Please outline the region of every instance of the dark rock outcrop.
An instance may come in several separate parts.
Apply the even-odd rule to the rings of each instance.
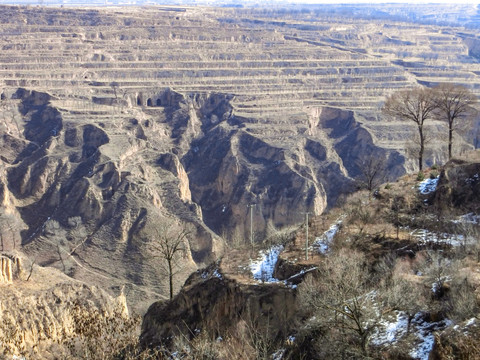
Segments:
[[[473,212],[477,214],[480,212],[480,163],[456,159],[452,159],[445,166],[441,172],[436,191],[432,201],[433,205],[442,211],[458,211],[462,213]]]
[[[310,272],[315,268],[310,265],[308,265],[293,263],[280,257],[275,265],[273,277],[281,281],[285,281],[289,284],[295,285],[302,282],[305,274]]]
[[[285,150],[267,143],[258,138],[238,129],[232,129],[227,126],[217,126],[202,137],[193,142],[191,149],[183,159],[189,178],[193,201],[201,206],[204,220],[207,225],[219,234],[226,233],[231,236],[236,232],[241,235],[248,226],[248,205],[255,203],[254,221],[257,233],[261,236],[269,222],[278,227],[294,223],[298,221],[289,214],[294,212],[311,210],[320,214],[325,208],[326,195],[322,185],[312,179],[307,168],[302,175],[302,169],[286,157]]]
[[[270,341],[278,340],[286,337],[296,315],[297,309],[295,290],[280,284],[257,284],[249,285],[240,283],[232,279],[224,278],[218,270],[214,271],[207,270],[193,274],[179,294],[172,301],[162,301],[154,303],[147,312],[143,320],[140,342],[145,348],[154,348],[159,345],[169,346],[174,336],[181,335],[191,338],[203,330],[214,336],[223,336],[237,331],[243,326],[251,327],[263,334],[268,334]]]

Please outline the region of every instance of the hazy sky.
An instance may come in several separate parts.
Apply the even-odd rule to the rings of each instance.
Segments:
[[[463,4],[479,4],[480,0],[456,0],[458,1],[450,0],[409,0],[411,1],[405,0],[289,0],[290,2],[295,3],[313,4],[338,3],[350,4],[353,3],[397,3],[416,4],[420,4],[431,3],[433,4],[438,3]]]
[[[284,2],[307,4],[367,4],[392,3],[415,4],[423,4],[427,3],[436,4],[440,3],[445,4],[480,4],[480,0],[407,0],[279,0],[278,3],[286,3]],[[13,3],[29,3],[36,4],[41,2],[38,0],[23,0],[19,1],[11,0],[0,0],[0,4]],[[43,0],[43,3],[61,3],[61,0]],[[246,3],[262,3],[262,0],[245,0]],[[202,2],[213,2],[216,0],[196,0]],[[151,0],[157,3],[162,3],[162,0]],[[239,3],[239,0],[230,0],[230,2]],[[269,0],[268,3],[277,2],[277,0]],[[79,0],[70,0],[75,3]],[[97,0],[96,3],[102,2],[102,0]],[[120,0],[120,2],[124,2],[128,0]],[[83,2],[88,3],[88,0],[84,0]],[[228,0],[219,0],[223,2]],[[68,0],[67,0],[66,3],[71,2]]]
[[[376,3],[374,4],[383,3],[393,3],[416,4],[424,4],[429,3],[434,4],[438,3],[447,4],[480,4],[480,0],[456,0],[458,1],[450,0],[287,0],[292,3],[317,4],[336,4],[341,3],[345,4],[360,3]]]

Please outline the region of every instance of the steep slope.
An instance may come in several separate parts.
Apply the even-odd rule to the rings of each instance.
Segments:
[[[128,301],[143,310],[152,301],[163,296],[167,287],[163,261],[152,248],[163,223],[174,229],[185,228],[189,235],[181,261],[183,269],[176,274],[176,291],[192,271],[222,255],[224,240],[243,243],[252,229],[258,242],[275,229],[301,222],[306,211],[317,215],[335,204],[339,197],[351,191],[365,158],[382,159],[392,180],[412,165],[404,155],[410,127],[401,122],[387,122],[378,112],[386,95],[399,88],[410,88],[419,82],[431,84],[445,80],[465,84],[475,91],[476,64],[463,40],[475,34],[454,29],[442,32],[437,27],[334,18],[291,12],[201,8],[118,8],[78,9],[13,7],[1,7],[0,112],[3,121],[0,125],[0,184],[2,249],[21,247],[41,265],[55,267],[70,275],[115,292],[125,284]],[[432,148],[431,161],[443,159],[441,144]],[[431,127],[441,131],[445,126],[435,121]],[[460,139],[458,149],[470,146]]]
[[[462,356],[478,357],[479,351],[477,345],[480,279],[478,192],[479,151],[447,163],[438,177],[437,169],[426,169],[428,179],[419,181],[416,174],[405,175],[395,182],[384,184],[375,192],[360,191],[350,195],[342,206],[320,216],[311,217],[309,223],[309,257],[305,259],[305,228],[301,228],[269,238],[270,242],[261,249],[244,246],[229,249],[221,260],[193,274],[174,299],[152,303],[143,320],[140,342],[143,349],[170,352],[191,359],[209,355],[216,358],[255,359],[259,357],[281,359],[342,359],[347,354],[353,358],[447,359]]]
[[[402,174],[403,159],[376,146],[372,136],[356,121],[352,112],[326,108],[311,119],[311,128],[306,134],[298,133],[295,146],[290,146],[290,140],[261,139],[251,120],[232,115],[231,96],[219,94],[184,96],[169,90],[147,96],[164,105],[144,111],[132,109],[129,113],[103,117],[102,122],[93,122],[87,117],[79,118],[54,107],[55,101],[49,94],[19,89],[10,98],[19,108],[6,124],[14,135],[6,134],[4,143],[5,185],[4,194],[13,209],[18,212],[25,227],[22,231],[22,247],[44,265],[54,265],[74,277],[104,286],[117,287],[127,283],[132,300],[146,294],[162,294],[163,276],[154,264],[163,260],[152,254],[150,244],[155,241],[155,224],[169,222],[172,216],[184,224],[190,235],[183,276],[200,264],[208,263],[222,253],[222,243],[211,230],[230,239],[245,239],[249,226],[248,205],[255,204],[252,215],[257,240],[261,239],[269,227],[278,228],[298,222],[301,216],[291,216],[308,211],[318,215],[343,192],[348,191],[354,178],[359,174],[358,159],[370,156],[385,158],[393,173]],[[264,135],[276,135],[274,130],[265,130]]]
[[[164,275],[155,264],[163,260],[149,248],[155,241],[155,224],[181,221],[191,234],[183,270],[187,273],[195,268],[195,263],[207,263],[216,257],[215,252],[221,252],[222,243],[203,223],[195,205],[191,203],[187,180],[182,166],[174,154],[168,171],[161,167],[162,152],[165,148],[167,126],[158,118],[139,121],[133,118],[121,119],[113,118],[99,124],[86,120],[65,121],[58,110],[50,106],[50,95],[21,90],[12,95],[17,100],[21,117],[19,139],[29,145],[17,149],[5,142],[6,153],[12,153],[11,159],[4,164],[6,170],[4,196],[10,207],[17,210],[26,226],[22,233],[22,246],[39,264],[56,266],[69,275],[109,288],[117,288],[125,284],[130,287],[130,299],[140,306],[146,306],[137,298],[152,296],[161,296]]]
[[[98,320],[97,326],[101,324],[104,326],[115,317],[119,325],[129,321],[129,312],[124,294],[114,298],[98,288],[72,279],[55,269],[40,267],[19,252],[10,252],[9,255],[1,258],[3,264],[6,259],[15,263],[9,282],[0,280],[0,340],[2,344],[0,351],[0,356],[7,358],[23,356],[30,359],[52,359],[74,355],[77,347],[78,355],[87,349],[80,346],[80,342],[86,339],[81,336],[86,335],[87,327],[83,327],[86,321],[93,320]],[[118,337],[117,341],[125,341],[120,328],[116,330],[110,329]],[[132,328],[131,337],[135,334],[136,329]],[[104,345],[107,350],[110,345],[105,341]],[[97,334],[102,333],[103,329],[97,329]]]
[[[264,237],[268,224],[278,228],[298,222],[306,211],[319,215],[328,205],[333,205],[339,195],[353,189],[353,179],[361,175],[359,168],[361,160],[370,157],[384,159],[392,178],[402,174],[404,160],[398,153],[389,151],[376,146],[372,135],[356,121],[353,112],[324,107],[319,114],[311,119],[309,131],[304,134],[298,133],[291,144],[285,140],[274,139],[262,140],[274,134],[276,130],[265,128],[261,135],[247,119],[234,117],[220,124],[193,142],[191,149],[183,159],[189,177],[193,200],[201,206],[204,220],[208,226],[217,232],[231,237],[238,236],[246,238],[249,225],[249,205],[254,204],[253,217],[255,230],[259,238]]]
[[[441,211],[446,213],[461,214],[469,213],[478,214],[480,211],[480,171],[479,154],[477,153],[468,159],[454,158],[446,164],[439,177],[437,188],[438,189],[433,200],[433,204]]]

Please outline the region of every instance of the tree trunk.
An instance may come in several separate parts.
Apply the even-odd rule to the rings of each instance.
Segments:
[[[406,334],[408,335],[410,334],[411,324],[411,323],[413,319],[414,315],[413,315],[408,312],[407,313],[407,319],[408,317],[407,324],[407,329]]]
[[[170,261],[168,261],[169,279],[169,291],[170,299],[173,299],[173,277],[172,262]]]
[[[452,153],[453,135],[453,130],[452,125],[453,124],[449,123],[449,130],[448,147],[448,159],[451,159],[452,157]]]
[[[366,331],[361,334],[361,347],[362,353],[365,358],[368,358],[368,350],[369,336],[368,331]]]
[[[423,127],[419,126],[420,143],[420,147],[418,155],[419,168],[419,172],[423,170],[423,163],[424,145],[424,139],[425,141],[423,134]]]

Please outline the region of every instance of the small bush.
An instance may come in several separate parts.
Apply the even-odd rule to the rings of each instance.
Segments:
[[[430,179],[436,179],[438,176],[438,172],[436,171],[432,171],[430,174]]]
[[[69,334],[65,329],[61,343],[67,351],[66,358],[97,359],[112,359],[120,357],[127,358],[135,352],[138,344],[138,330],[140,326],[140,317],[126,317],[122,312],[122,308],[116,309],[111,313],[93,308],[89,308],[82,305],[79,301],[75,301],[71,310],[71,314],[73,322],[73,333]]]
[[[386,189],[384,190],[388,190],[391,189],[391,185],[388,183],[387,183],[384,188]]]
[[[435,163],[435,165],[434,163],[431,167],[432,170],[438,170],[439,169],[439,165]]]
[[[423,171],[419,171],[417,175],[417,176],[416,180],[419,181],[423,181],[425,178],[425,173],[424,175]]]
[[[431,358],[440,359],[476,359],[480,358],[480,345],[477,339],[480,332],[478,327],[473,326],[468,328],[468,333],[461,331],[456,331],[450,330],[443,333],[435,338],[435,345],[430,356]]]

